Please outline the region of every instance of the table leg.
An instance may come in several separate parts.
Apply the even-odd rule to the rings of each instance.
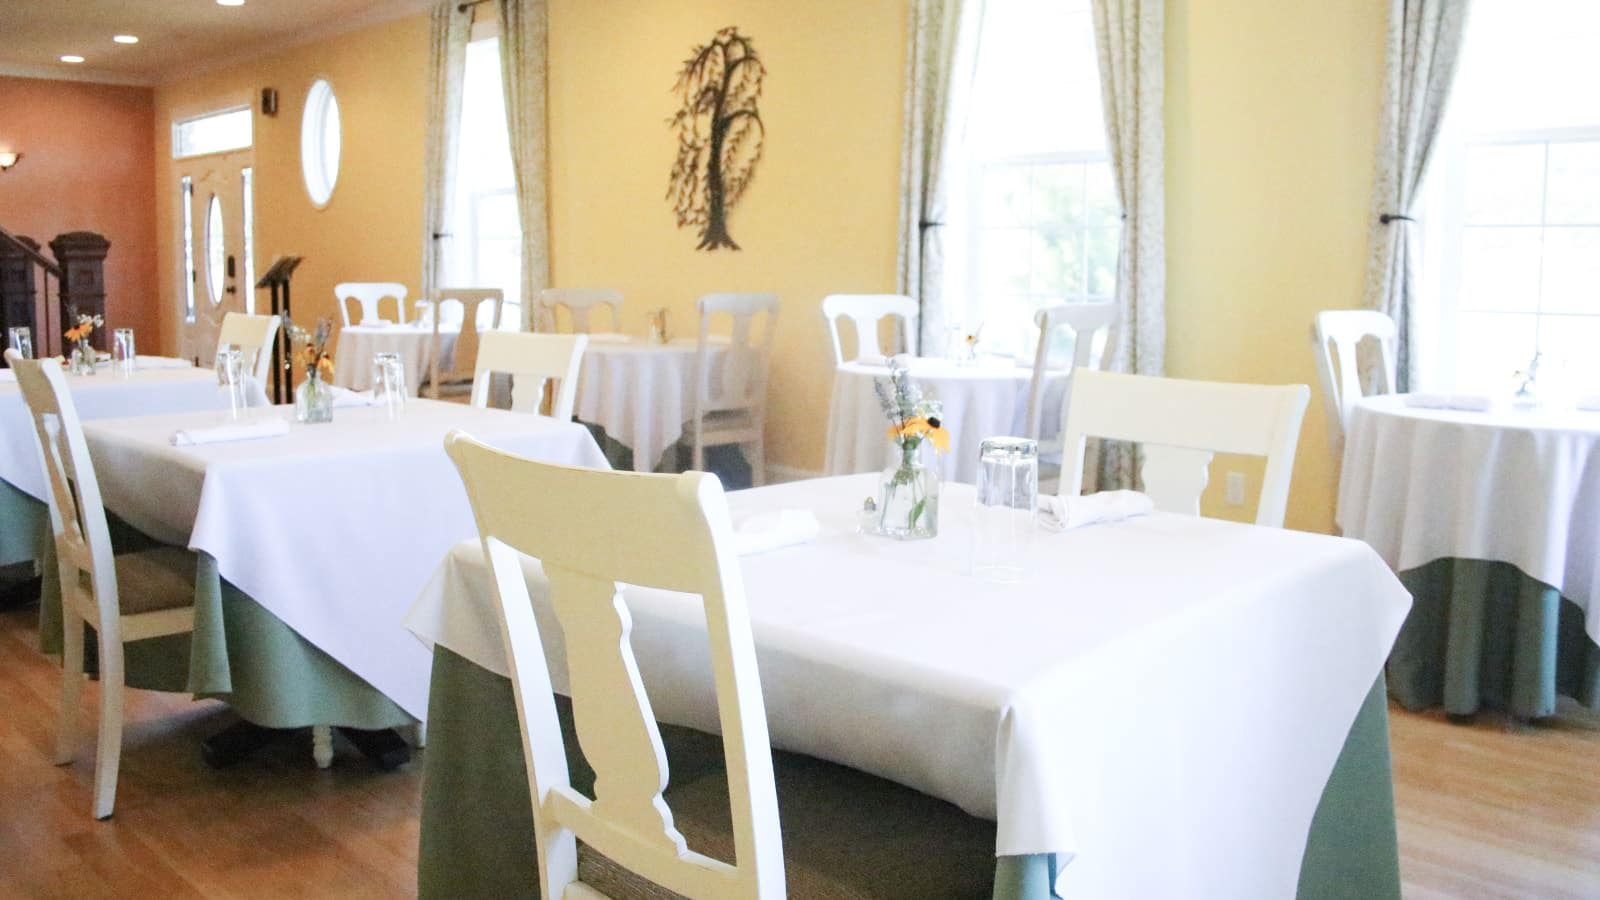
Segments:
[[[317,725],[312,727],[313,753],[313,758],[318,769],[327,769],[331,767],[333,756],[333,752],[331,736],[331,727],[326,725]]]

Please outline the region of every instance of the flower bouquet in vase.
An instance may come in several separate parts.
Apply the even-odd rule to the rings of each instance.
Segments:
[[[306,378],[295,390],[296,421],[304,423],[327,423],[332,421],[334,395],[332,382],[334,373],[333,359],[328,347],[332,332],[332,323],[328,318],[319,320],[314,333],[290,324],[289,332],[305,368]]]
[[[889,423],[891,463],[882,473],[874,514],[867,519],[868,530],[876,534],[902,540],[930,538],[937,535],[939,479],[938,470],[927,457],[930,447],[941,453],[949,448],[949,434],[940,421],[942,409],[939,401],[923,397],[920,387],[912,382],[902,360],[891,360],[889,377],[875,380],[875,391]]]
[[[98,354],[91,344],[90,337],[95,329],[104,325],[103,316],[78,314],[72,310],[77,324],[64,333],[64,337],[74,344],[70,359],[70,371],[74,374],[94,375]]]

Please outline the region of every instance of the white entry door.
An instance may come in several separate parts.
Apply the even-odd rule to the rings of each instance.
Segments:
[[[197,157],[178,163],[182,237],[179,246],[181,273],[178,301],[180,308],[180,355],[208,366],[213,360],[222,318],[229,312],[254,313],[253,179],[252,154],[245,150]]]

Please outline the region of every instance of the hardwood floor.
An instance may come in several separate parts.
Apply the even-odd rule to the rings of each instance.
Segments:
[[[401,772],[381,774],[344,744],[332,770],[316,771],[311,763],[309,738],[274,748],[226,771],[209,770],[199,759],[198,742],[230,721],[221,704],[132,690],[116,817],[105,823],[90,818],[91,752],[88,705],[78,762],[67,768],[50,765],[59,670],[34,650],[35,608],[0,610],[0,898],[197,897],[402,897],[414,894],[421,764],[416,761]],[[1551,723],[1515,730],[1488,716],[1469,727],[1391,709],[1394,765],[1406,897],[1420,898],[1600,898],[1600,719],[1575,709]]]

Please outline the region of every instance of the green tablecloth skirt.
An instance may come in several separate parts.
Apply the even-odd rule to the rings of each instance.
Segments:
[[[370,729],[390,728],[415,723],[415,719],[372,686],[299,635],[270,612],[220,576],[216,561],[203,553],[197,556],[194,632],[125,644],[125,683],[134,688],[187,693],[226,701],[242,718],[264,727],[283,728],[331,725]],[[46,513],[43,526],[47,536],[37,542],[43,577],[40,616],[40,649],[47,653],[60,653],[62,628],[60,587]],[[12,489],[21,502],[0,511],[0,527],[8,533],[47,507]],[[112,540],[119,553],[154,544],[151,540],[111,516]],[[96,645],[91,630],[86,641],[86,662],[92,669]]]
[[[1569,696],[1592,709],[1600,709],[1600,649],[1584,632],[1584,611],[1554,588],[1534,580],[1508,563],[1461,559],[1444,559],[1401,573],[1400,578],[1414,598],[1413,607],[1397,639],[1388,664],[1388,681],[1395,698],[1409,710],[1438,706],[1453,714],[1473,714],[1484,706],[1504,710],[1521,719],[1554,715],[1558,695]]]
[[[48,539],[48,516],[47,507],[4,480],[0,480],[0,566],[14,565],[38,559],[42,551],[41,541]]]
[[[511,682],[441,647],[435,650],[429,713],[429,742],[425,760],[418,880],[421,898],[537,898],[537,863],[530,800]],[[1400,898],[1400,880],[1390,764],[1385,686],[1381,675],[1361,708],[1316,811],[1302,864],[1298,896],[1302,900]],[[1009,900],[1040,900],[1050,897],[1054,857],[1045,855],[998,858],[992,895]],[[593,777],[579,757],[569,757],[574,785],[582,791]],[[663,729],[671,768],[678,772],[673,736]]]

